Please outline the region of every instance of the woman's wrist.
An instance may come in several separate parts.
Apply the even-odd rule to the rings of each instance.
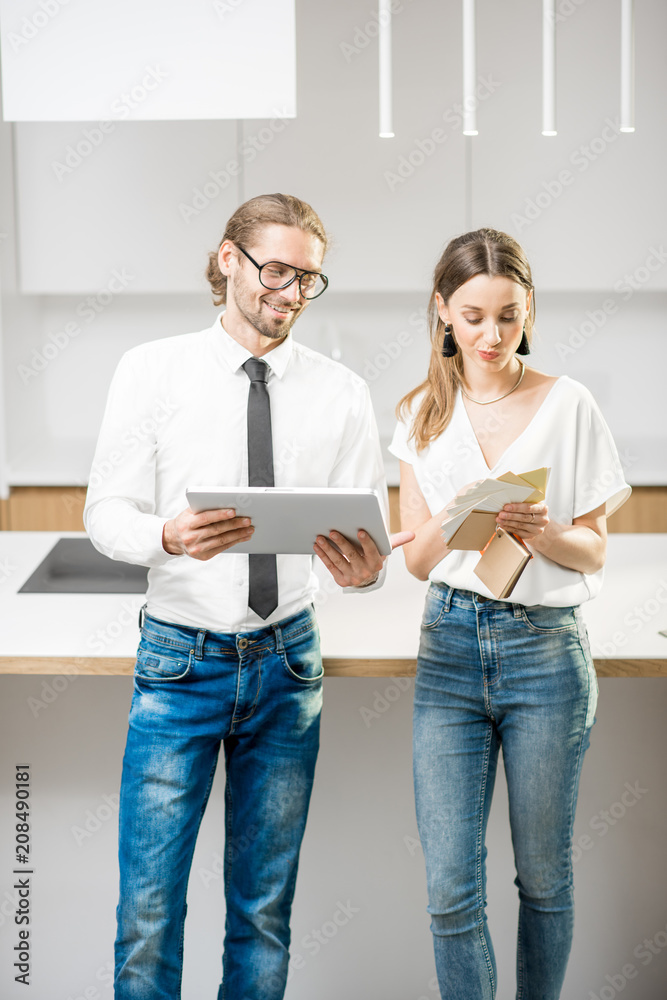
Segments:
[[[548,558],[551,558],[550,553],[554,538],[558,533],[557,529],[558,527],[553,521],[549,521],[545,528],[539,535],[535,535],[531,537],[525,537],[523,540],[530,548]]]

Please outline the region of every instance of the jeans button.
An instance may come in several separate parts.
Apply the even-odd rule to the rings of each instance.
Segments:
[[[238,648],[244,650],[246,649],[249,644],[249,640],[243,637],[238,639]]]

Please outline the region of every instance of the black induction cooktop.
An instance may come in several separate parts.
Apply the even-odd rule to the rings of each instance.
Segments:
[[[61,538],[55,545],[19,590],[18,593],[144,593],[147,588],[147,571],[145,567],[113,560],[98,552],[88,538]]]

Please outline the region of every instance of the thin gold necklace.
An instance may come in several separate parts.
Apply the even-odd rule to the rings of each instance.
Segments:
[[[512,388],[502,395],[493,399],[481,401],[473,398],[465,391],[461,384],[461,391],[464,396],[471,401],[479,405],[488,405],[499,401],[505,398],[517,389],[521,383],[525,372],[525,364],[518,358],[521,369],[518,379]]]

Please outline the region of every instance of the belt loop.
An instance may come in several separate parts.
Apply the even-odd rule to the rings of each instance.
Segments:
[[[522,612],[523,606],[520,604],[512,603],[513,613],[515,619],[522,619]]]
[[[450,610],[452,598],[455,591],[451,586],[447,585],[444,601],[444,611],[449,612]]]
[[[195,649],[195,659],[201,660],[203,655],[203,649],[206,636],[207,630],[203,629],[198,631]]]
[[[282,654],[284,650],[282,630],[281,625],[275,624],[270,626],[274,630],[276,646],[276,654]]]
[[[145,610],[147,606],[147,603],[143,603],[145,604],[140,608],[138,616],[138,625],[140,632],[143,628],[145,615]]]

